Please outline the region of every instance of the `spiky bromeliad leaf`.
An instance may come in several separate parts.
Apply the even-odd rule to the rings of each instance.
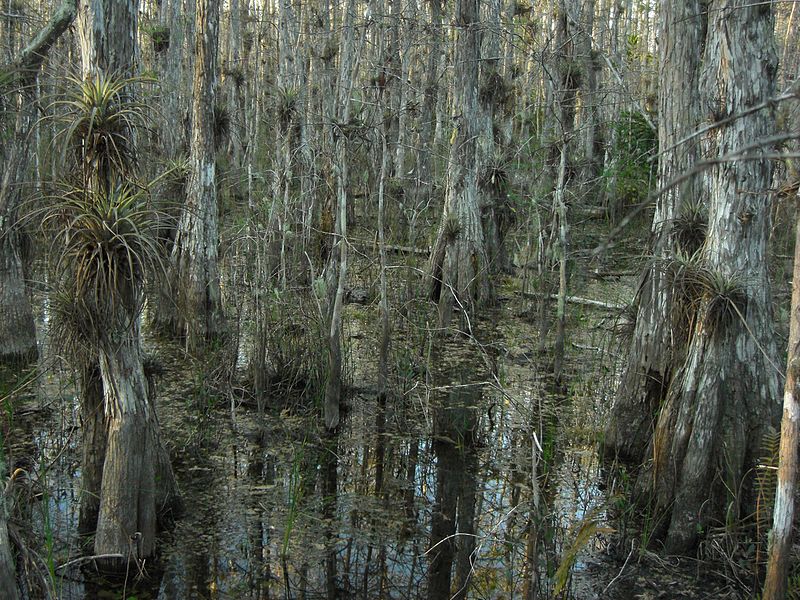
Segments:
[[[96,73],[83,80],[71,78],[72,85],[66,99],[54,102],[53,108],[63,126],[59,134],[66,147],[65,156],[71,157],[85,178],[95,176],[102,181],[109,181],[112,175],[130,175],[135,167],[137,159],[133,137],[135,131],[146,125],[145,105],[134,100],[130,90],[137,82],[146,81],[141,78],[123,78]]]
[[[163,268],[161,252],[155,236],[158,221],[156,211],[149,207],[145,192],[126,184],[114,186],[110,191],[72,189],[58,202],[46,221],[57,225],[58,239],[61,245],[57,271],[62,293],[72,298],[71,307],[77,312],[72,318],[80,323],[71,329],[89,335],[100,335],[121,312],[134,319],[141,308],[142,290],[146,273]]]

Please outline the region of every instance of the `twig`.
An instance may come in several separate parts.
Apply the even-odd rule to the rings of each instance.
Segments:
[[[622,311],[626,309],[628,305],[600,301],[576,296],[566,296],[566,302],[568,303],[594,307],[614,311]],[[544,297],[555,301],[559,296],[556,294],[546,294],[535,292],[523,292],[523,297],[539,298]]]
[[[122,559],[126,558],[123,554],[117,553],[113,553],[109,554],[104,554],[82,557],[74,559],[56,567],[56,570],[61,570],[77,565],[96,560],[113,559]]]
[[[635,550],[634,543],[632,540],[631,545],[631,549],[622,567],[619,572],[608,584],[600,595],[600,597],[605,597],[606,593],[617,580],[622,576],[623,572]]]

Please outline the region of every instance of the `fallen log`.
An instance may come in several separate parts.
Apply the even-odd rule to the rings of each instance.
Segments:
[[[600,301],[576,296],[566,296],[566,302],[568,303],[615,311],[621,311],[626,309],[628,305]],[[540,299],[544,296],[550,300],[558,300],[558,294],[545,294],[538,292],[522,292],[523,297]]]

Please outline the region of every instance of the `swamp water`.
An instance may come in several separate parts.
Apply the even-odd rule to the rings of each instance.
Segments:
[[[26,505],[32,530],[17,533],[36,553],[29,560],[49,583],[51,596],[67,599],[90,598],[212,599],[221,598],[488,598],[575,598],[696,597],[692,595],[642,596],[619,576],[624,562],[607,557],[612,525],[594,445],[614,386],[615,359],[607,329],[594,326],[608,315],[572,315],[583,331],[568,352],[566,393],[552,394],[547,359],[535,356],[536,327],[526,318],[527,308],[505,301],[474,334],[411,350],[392,367],[403,376],[395,376],[385,405],[374,394],[376,337],[352,325],[364,321],[363,308],[350,304],[346,318],[349,382],[364,382],[348,390],[343,421],[336,436],[321,434],[318,409],[288,397],[269,397],[263,418],[234,384],[206,381],[211,364],[187,366],[188,360],[176,345],[160,343],[149,349],[163,368],[158,391],[158,413],[186,506],[185,513],[159,543],[161,558],[113,588],[81,561],[76,532],[80,470],[78,404],[68,386],[69,373],[53,370],[53,358],[43,359],[50,366],[21,392],[6,397],[8,414],[4,433],[11,442],[10,462],[30,471],[28,490],[18,492],[17,505]],[[395,356],[404,356],[401,342],[395,342]]]

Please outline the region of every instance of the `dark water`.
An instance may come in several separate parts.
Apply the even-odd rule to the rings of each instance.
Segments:
[[[172,598],[521,598],[537,589],[540,598],[552,597],[558,572],[582,523],[606,524],[605,502],[594,445],[610,384],[608,358],[591,342],[575,348],[566,394],[551,394],[546,360],[533,356],[534,326],[515,316],[520,307],[504,306],[493,316],[488,331],[426,346],[414,352],[429,369],[404,369],[397,362],[386,403],[379,402],[374,392],[375,337],[354,326],[348,329],[349,380],[358,384],[347,394],[345,419],[336,437],[323,435],[314,401],[290,395],[269,397],[263,417],[237,386],[206,381],[175,346],[163,343],[151,349],[165,368],[159,391],[159,416],[187,507],[186,513],[160,542],[162,556],[119,587],[95,577],[89,567],[68,564],[80,555],[75,533],[80,479],[78,409],[66,370],[47,368],[27,395],[20,399],[6,431],[15,461],[26,457],[40,493],[21,498],[33,524],[29,540],[37,549],[51,596],[63,598],[103,597]],[[600,578],[588,565],[601,559],[609,536],[598,532],[580,545],[566,570],[572,575],[563,592],[578,598],[596,598],[614,572]]]

